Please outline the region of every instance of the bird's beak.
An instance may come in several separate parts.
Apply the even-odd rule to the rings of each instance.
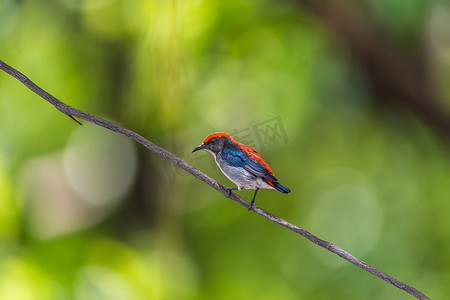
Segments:
[[[201,144],[195,148],[192,152],[192,153],[197,151],[200,150],[204,149],[205,148],[205,144],[203,143]]]

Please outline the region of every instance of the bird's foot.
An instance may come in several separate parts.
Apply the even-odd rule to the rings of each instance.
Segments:
[[[230,188],[226,188],[228,192],[228,194],[226,196],[228,199],[231,195],[232,190],[238,190],[238,187],[228,187]]]
[[[256,188],[255,191],[255,192],[252,199],[249,204],[248,209],[249,212],[252,208],[255,201],[255,198],[257,193],[259,189],[260,188]]]

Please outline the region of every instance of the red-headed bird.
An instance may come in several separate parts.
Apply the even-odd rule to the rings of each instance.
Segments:
[[[208,135],[199,146],[196,147],[192,152],[200,150],[205,150],[214,155],[217,164],[226,177],[238,186],[227,188],[229,197],[232,190],[255,189],[255,192],[248,208],[250,210],[255,200],[259,188],[271,189],[275,189],[285,194],[291,192],[288,188],[280,184],[269,167],[254,148],[247,146],[234,140],[229,134],[223,132],[219,132]]]

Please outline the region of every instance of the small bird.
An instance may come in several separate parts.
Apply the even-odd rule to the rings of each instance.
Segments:
[[[217,164],[226,177],[236,184],[238,187],[231,187],[227,188],[229,198],[232,190],[256,189],[248,208],[250,210],[253,205],[257,193],[260,188],[271,189],[275,189],[285,194],[292,192],[288,188],[280,184],[270,168],[257,152],[252,148],[236,141],[229,134],[222,132],[217,132],[207,136],[200,145],[195,148],[192,153],[199,150],[205,150],[214,155]]]

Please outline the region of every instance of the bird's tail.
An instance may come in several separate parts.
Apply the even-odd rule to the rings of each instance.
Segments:
[[[277,182],[272,182],[274,188],[284,194],[290,193],[291,192],[290,189],[284,186]]]

